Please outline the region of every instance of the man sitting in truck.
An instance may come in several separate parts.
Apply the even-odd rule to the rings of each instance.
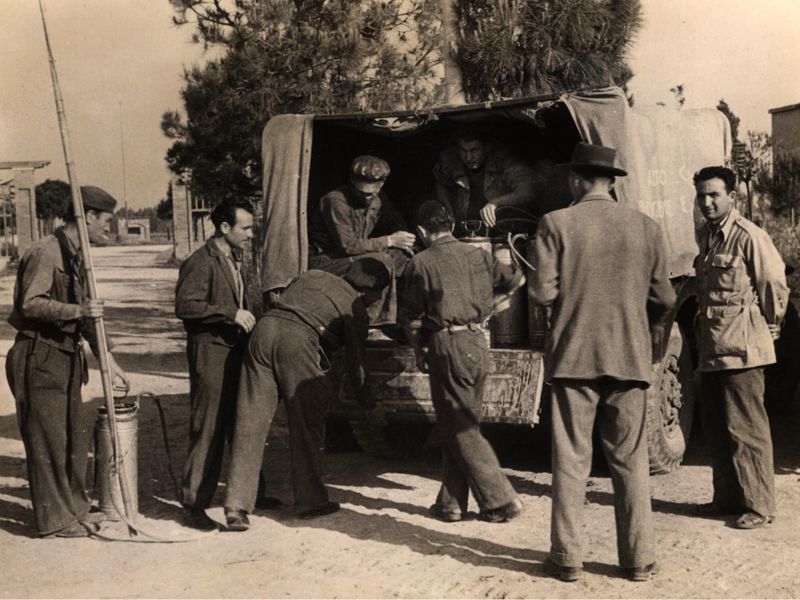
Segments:
[[[522,207],[531,203],[535,196],[535,175],[533,169],[513,155],[508,148],[496,141],[489,141],[480,130],[472,128],[460,128],[453,134],[453,144],[441,152],[433,172],[436,183],[438,201],[451,208],[455,221],[457,236],[468,232],[464,225],[465,221],[482,221],[485,226],[494,227],[497,221],[496,210],[501,207],[510,206]]]
[[[333,190],[322,197],[317,210],[312,213],[309,225],[309,235],[310,243],[308,268],[320,270],[341,276],[348,270],[352,262],[366,255],[382,262],[393,276],[381,299],[369,307],[370,325],[375,326],[396,323],[397,303],[396,282],[413,251],[415,235],[407,231],[404,219],[389,200],[382,188],[391,171],[388,163],[379,157],[368,155],[357,156],[352,164],[349,183]]]

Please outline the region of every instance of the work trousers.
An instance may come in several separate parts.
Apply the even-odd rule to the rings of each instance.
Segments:
[[[396,323],[398,301],[398,293],[402,286],[398,284],[397,279],[401,277],[410,257],[400,249],[392,248],[385,251],[374,252],[352,257],[333,257],[326,254],[320,254],[309,257],[309,269],[316,269],[328,272],[341,277],[347,272],[351,263],[357,260],[368,258],[380,261],[390,273],[390,284],[383,289],[380,298],[369,305],[367,309],[371,327]]]
[[[322,459],[324,443],[324,414],[333,393],[332,387],[320,366],[319,335],[305,324],[290,317],[267,315],[258,321],[252,333],[242,368],[227,494],[224,506],[253,512],[257,492],[257,479],[262,461],[262,453],[279,400],[284,399],[290,437],[291,476],[296,510],[303,511],[321,508],[328,503],[329,497],[322,480]]]
[[[89,502],[85,487],[85,480],[88,449],[88,437],[81,413],[81,389],[83,369],[83,357],[81,352],[67,352],[30,337],[19,335],[7,356],[6,367],[7,380],[16,402],[18,424],[25,449],[31,498],[37,529],[42,536],[53,533],[86,518],[89,508]]]
[[[769,421],[764,404],[764,380],[763,367],[741,370],[726,370],[701,373],[703,396],[701,404],[701,412],[704,435],[711,452],[714,490],[713,502],[721,509],[733,512],[753,512],[766,517],[775,515],[773,451]]]
[[[427,359],[430,372],[431,394],[442,439],[442,454],[443,458],[442,483],[436,502],[446,511],[463,513],[467,510],[470,489],[481,511],[498,508],[513,501],[517,496],[508,479],[502,471],[493,449],[480,432],[479,426],[489,358],[486,339],[482,332],[468,330],[452,332],[443,329],[432,336]]]
[[[190,381],[190,400],[191,406],[189,440],[189,452],[184,468],[182,484],[182,502],[185,506],[200,509],[209,508],[220,478],[226,440],[230,442],[232,438],[242,352],[241,348],[212,343],[198,343],[188,342],[187,347]]]
[[[601,443],[607,460],[613,487],[619,565],[626,568],[646,566],[654,561],[654,542],[649,484],[649,465],[646,430],[646,402],[645,391],[640,383],[601,378],[586,380],[554,379],[552,383],[552,458],[553,486],[551,532],[551,557],[557,564],[569,567],[582,567],[582,516],[587,482],[591,469],[593,445],[592,436],[594,424],[598,420]]]

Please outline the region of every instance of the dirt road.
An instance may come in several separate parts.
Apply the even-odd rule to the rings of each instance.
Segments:
[[[435,449],[408,460],[384,460],[355,451],[330,454],[326,460],[333,499],[343,503],[340,513],[308,522],[294,519],[290,507],[277,511],[256,511],[248,533],[212,533],[190,543],[152,544],[143,536],[130,540],[121,524],[106,524],[99,539],[36,539],[25,475],[24,454],[16,426],[13,404],[3,379],[0,402],[0,597],[349,597],[354,598],[679,597],[800,597],[800,448],[796,434],[800,420],[797,410],[775,421],[778,521],[768,528],[745,532],[728,527],[724,520],[693,518],[687,505],[710,499],[710,471],[701,446],[692,446],[685,465],[670,475],[652,478],[652,492],[661,574],[650,583],[632,584],[617,574],[611,486],[607,477],[593,477],[586,508],[586,575],[578,584],[564,584],[543,576],[542,563],[549,546],[550,478],[543,455],[536,444],[505,444],[500,457],[527,507],[522,517],[508,524],[493,525],[471,520],[449,525],[430,519],[425,512],[437,490],[437,454]],[[95,252],[101,294],[107,301],[108,326],[117,343],[115,355],[132,376],[134,392],[151,391],[163,398],[178,471],[185,452],[188,380],[186,375],[182,330],[172,315],[172,292],[177,270],[157,267],[165,247],[98,248]],[[155,407],[148,401],[142,404],[139,426],[139,522],[143,528],[164,537],[186,538],[196,534],[178,525],[179,507],[175,500]],[[287,429],[279,422],[270,439],[267,468],[272,492],[292,505],[287,466]],[[0,314],[4,320],[10,308],[13,276],[0,277]],[[96,370],[85,394],[89,423],[100,392]],[[0,325],[0,352],[4,358],[14,333],[6,324]],[[211,517],[223,522],[221,507],[211,509]]]

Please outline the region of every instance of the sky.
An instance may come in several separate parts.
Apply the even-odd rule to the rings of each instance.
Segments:
[[[160,122],[163,111],[182,108],[180,96],[183,69],[207,60],[201,46],[191,42],[191,26],[174,27],[168,0],[43,0],[68,121],[74,162],[81,185],[99,185],[133,208],[153,206],[164,196],[170,176],[163,158],[171,142],[161,133]],[[643,0],[643,25],[632,47],[630,62],[635,75],[630,85],[638,105],[674,102],[669,88],[683,83],[687,108],[714,107],[722,97],[742,119],[741,130],[770,131],[769,109],[800,102],[800,79],[797,75],[800,53],[800,0]],[[49,159],[51,166],[37,172],[37,178],[67,178],[38,7],[36,0],[0,0],[3,11],[3,51],[0,55],[0,161]]]

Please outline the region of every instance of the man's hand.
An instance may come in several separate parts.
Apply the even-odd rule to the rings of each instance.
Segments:
[[[487,203],[480,211],[480,216],[485,225],[489,227],[494,227],[496,224],[496,212],[497,206],[491,203]]]
[[[119,389],[125,389],[126,391],[130,389],[130,382],[128,376],[125,371],[120,368],[112,353],[110,352],[107,353],[112,379],[112,387]]]
[[[94,319],[103,317],[104,311],[103,305],[104,305],[103,301],[99,299],[88,299],[81,306],[81,314],[82,318],[92,318]]]
[[[248,310],[241,309],[237,311],[235,318],[235,324],[242,328],[248,334],[253,328],[255,326],[256,320],[255,316]]]
[[[772,324],[768,324],[769,331],[771,336],[773,340],[775,340],[779,339],[781,331],[781,326],[779,325]]]
[[[413,253],[413,248],[416,238],[415,234],[405,231],[398,231],[387,236],[388,240],[388,246],[391,248],[397,248],[408,253]]]

